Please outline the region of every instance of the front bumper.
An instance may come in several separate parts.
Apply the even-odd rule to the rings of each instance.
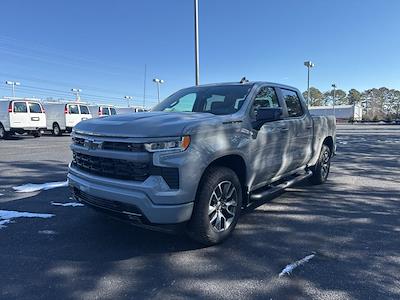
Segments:
[[[69,184],[74,191],[75,196],[78,200],[107,211],[120,213],[137,217],[151,224],[172,224],[181,223],[187,221],[191,218],[194,203],[192,199],[188,199],[187,195],[181,190],[171,190],[161,176],[151,176],[142,182],[113,179],[94,175],[79,170],[70,165],[68,176]]]

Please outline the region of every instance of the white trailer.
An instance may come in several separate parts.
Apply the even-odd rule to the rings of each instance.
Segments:
[[[92,114],[89,108],[88,104],[74,102],[66,103],[61,103],[45,102],[44,105],[46,112],[47,119],[46,126],[47,130],[52,131],[53,135],[60,135],[64,132],[71,132],[73,127],[81,121],[92,118]]]
[[[0,100],[0,139],[4,139],[8,136],[16,133],[21,134],[27,133],[32,135],[35,137],[39,137],[46,127],[46,116],[43,107],[39,101],[26,99],[18,99],[10,100]]]
[[[312,115],[321,116],[325,116],[334,115],[338,121],[350,121],[348,120],[361,121],[362,119],[362,107],[358,105],[338,105],[336,106],[319,106],[309,107],[310,114]]]

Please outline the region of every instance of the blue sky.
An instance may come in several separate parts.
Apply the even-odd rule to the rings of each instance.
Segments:
[[[15,0],[2,3],[0,19],[0,96],[11,95],[10,87],[3,84],[4,80],[15,80],[22,83],[17,90],[17,96],[60,97],[71,98],[69,90],[75,87],[82,89],[82,98],[123,105],[123,95],[132,95],[138,104],[142,104],[143,92],[144,67],[147,63],[147,105],[155,102],[157,89],[151,80],[155,77],[163,78],[166,82],[161,88],[162,98],[181,88],[194,85],[193,0],[102,1],[52,0],[23,1]],[[400,89],[400,17],[400,1],[341,0],[331,1],[309,0],[291,0],[272,1],[200,0],[200,78],[202,83],[237,81],[244,75],[251,80],[263,80],[289,84],[305,91],[306,85],[306,70],[302,63],[310,58],[317,65],[312,71],[311,85],[327,91],[333,81],[346,91],[351,88],[364,89],[383,86]]]

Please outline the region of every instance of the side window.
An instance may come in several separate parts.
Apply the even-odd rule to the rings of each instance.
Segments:
[[[110,111],[111,115],[116,115],[116,111],[115,108],[110,108]]]
[[[202,110],[207,112],[211,111],[211,108],[216,105],[218,105],[214,103],[221,103],[221,106],[224,102],[225,98],[225,96],[221,95],[212,95],[206,99],[205,102],[205,108]]]
[[[80,105],[80,108],[81,114],[90,114],[89,110],[87,106],[84,106]]]
[[[287,107],[289,117],[299,117],[303,115],[303,110],[301,104],[300,99],[295,91],[288,90],[284,89],[281,89],[282,95]]]
[[[28,105],[29,105],[29,109],[30,113],[42,113],[42,111],[41,107],[39,103],[31,102],[29,102]]]
[[[70,115],[71,114],[79,114],[78,106],[76,105],[69,105],[68,107]]]
[[[254,114],[259,108],[277,108],[279,107],[279,103],[277,95],[273,87],[262,87],[259,91],[255,97],[253,104],[253,108],[252,110]]]
[[[192,112],[193,110],[197,95],[195,94],[197,93],[190,93],[180,98],[169,106],[170,107],[165,108],[164,111],[172,112],[176,111],[181,112]]]
[[[13,112],[16,113],[27,113],[27,107],[26,102],[14,102],[14,107]]]
[[[109,112],[108,107],[102,107],[101,109],[102,115],[109,115]]]

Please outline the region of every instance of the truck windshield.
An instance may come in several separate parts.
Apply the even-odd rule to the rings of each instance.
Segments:
[[[242,106],[253,85],[249,84],[244,84],[242,85],[226,85],[214,86],[194,87],[181,90],[170,96],[152,109],[152,111],[181,112],[200,112],[211,113],[217,115],[225,115],[237,112]]]

